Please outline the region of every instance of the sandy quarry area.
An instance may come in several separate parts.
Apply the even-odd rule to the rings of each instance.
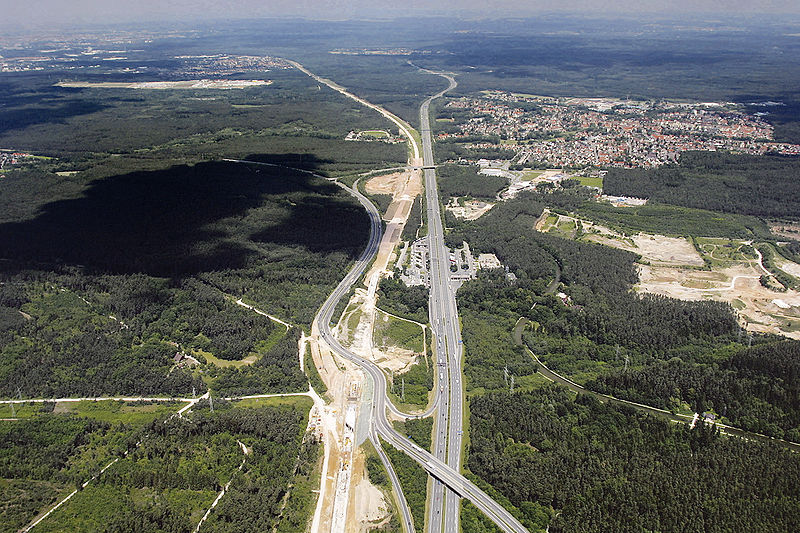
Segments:
[[[644,261],[657,264],[673,265],[704,266],[704,261],[692,244],[685,238],[670,237],[662,235],[640,234],[629,236],[624,236],[605,227],[588,221],[581,221],[585,232],[583,239],[630,251],[641,255]]]
[[[800,265],[796,263],[784,259],[776,256],[776,261],[778,268],[791,275],[800,278]]]
[[[800,240],[800,225],[796,222],[784,221],[782,222],[774,222],[769,224],[770,230],[774,235],[792,240]]]
[[[690,301],[709,299],[729,302],[738,311],[748,330],[760,332],[776,333],[800,340],[800,294],[796,291],[778,292],[762,286],[759,279],[763,273],[755,261],[751,262],[739,262],[730,267],[717,269],[711,271],[651,265],[639,265],[640,281],[636,288],[641,292],[653,293]]]
[[[646,261],[653,263],[660,263],[674,265],[703,266],[703,259],[690,242],[684,238],[669,237],[661,235],[651,235],[639,234],[628,238],[631,240],[617,240],[615,246],[639,254]],[[597,242],[602,242],[606,239],[602,233],[596,236]],[[629,244],[632,239],[633,245]]]
[[[545,210],[536,225],[536,229],[576,237],[575,227],[580,223],[584,232],[578,239],[599,243],[639,254],[641,258],[639,266],[639,282],[635,288],[639,292],[657,294],[689,301],[695,301],[708,299],[728,302],[736,309],[743,323],[750,331],[780,334],[800,340],[800,293],[794,290],[782,292],[762,286],[760,277],[767,272],[758,259],[742,254],[740,250],[749,247],[750,242],[698,238],[703,256],[688,239],[646,234],[626,236],[591,222],[557,214]],[[800,265],[776,256],[777,266],[790,275],[800,277]],[[704,255],[713,266],[711,270],[705,269]]]

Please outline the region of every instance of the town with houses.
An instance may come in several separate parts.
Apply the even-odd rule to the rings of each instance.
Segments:
[[[445,110],[464,110],[452,127],[438,134],[438,140],[454,140],[484,136],[499,136],[503,147],[517,152],[513,164],[553,167],[655,167],[675,161],[681,152],[693,150],[713,151],[722,150],[746,154],[800,154],[800,145],[773,141],[773,127],[762,118],[765,112],[750,115],[744,112],[741,105],[729,103],[684,103],[661,101],[634,101],[606,98],[554,98],[487,91],[480,97],[462,97],[446,103]],[[495,146],[485,141],[465,144],[467,148],[489,148]],[[764,109],[781,104],[777,102],[763,103]]]
[[[0,178],[4,177],[3,172],[9,170],[14,167],[33,160],[35,156],[28,153],[5,150],[0,150]]]
[[[141,46],[153,40],[146,35],[129,35],[125,32],[107,35],[105,39],[88,41],[81,38],[48,40],[34,45],[27,42],[11,43],[5,49],[5,56],[0,56],[0,72],[5,73],[53,70],[100,71],[106,73],[143,74],[174,79],[184,77],[218,77],[247,72],[262,72],[272,70],[293,68],[286,60],[270,56],[225,54],[201,55],[181,55],[169,57],[169,66],[151,62]],[[0,44],[5,41],[0,37]]]

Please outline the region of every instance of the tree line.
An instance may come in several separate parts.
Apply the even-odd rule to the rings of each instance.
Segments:
[[[498,393],[475,397],[470,401],[471,423],[468,468],[509,498],[525,525],[533,531],[597,531],[693,531],[730,532],[746,530],[796,531],[800,501],[794,488],[800,479],[800,462],[795,454],[776,446],[721,437],[715,428],[701,423],[691,430],[626,408],[603,404],[583,394],[575,398],[563,388],[554,385],[525,394]]]
[[[678,163],[654,169],[610,169],[603,182],[604,191],[608,194],[648,198],[655,202],[727,213],[733,213],[768,218],[796,219],[800,210],[800,185],[796,179],[800,166],[800,161],[797,157],[767,154],[762,156],[696,151],[682,153]]]

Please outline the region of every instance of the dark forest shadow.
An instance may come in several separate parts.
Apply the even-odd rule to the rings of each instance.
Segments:
[[[0,268],[39,267],[60,264],[83,265],[87,271],[125,274],[138,272],[159,276],[182,276],[207,271],[242,268],[260,255],[257,245],[270,243],[303,247],[312,252],[342,251],[354,257],[366,241],[369,225],[364,209],[345,198],[337,186],[300,172],[269,166],[224,162],[209,162],[190,166],[178,166],[158,171],[136,172],[92,182],[81,198],[59,201],[45,205],[37,217],[28,221],[0,225],[0,259]],[[303,154],[304,167],[316,167],[314,155]],[[300,159],[296,153],[279,157]]]

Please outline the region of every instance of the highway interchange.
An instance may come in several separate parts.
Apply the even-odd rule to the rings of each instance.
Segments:
[[[461,346],[460,329],[454,295],[449,283],[449,256],[444,244],[428,115],[430,102],[456,86],[455,80],[447,76],[450,83],[448,88],[427,99],[420,108],[423,146],[423,166],[425,181],[432,278],[429,312],[437,347],[436,394],[439,394],[433,443],[434,454],[429,453],[395,430],[387,417],[387,408],[391,403],[387,398],[387,385],[385,373],[372,362],[348,350],[332,335],[331,324],[336,306],[365,271],[377,251],[382,231],[380,215],[374,205],[355,188],[340,185],[358,199],[368,212],[371,222],[370,237],[366,248],[349,272],[324,303],[315,319],[321,339],[338,355],[353,362],[363,369],[373,389],[370,411],[370,439],[377,449],[398,497],[402,524],[408,533],[414,531],[412,520],[396,475],[381,447],[378,436],[419,463],[434,479],[434,491],[439,490],[439,503],[434,499],[431,509],[430,531],[459,532],[459,497],[467,498],[503,531],[510,533],[528,532],[515,517],[460,473],[461,441],[463,418],[463,390],[461,382]],[[313,74],[296,64],[306,74],[365,105],[376,107],[353,95],[343,88]],[[418,159],[419,149],[414,138],[408,133],[414,154]],[[385,116],[390,115],[384,109],[377,109]],[[393,122],[400,123],[396,117],[390,116]]]

